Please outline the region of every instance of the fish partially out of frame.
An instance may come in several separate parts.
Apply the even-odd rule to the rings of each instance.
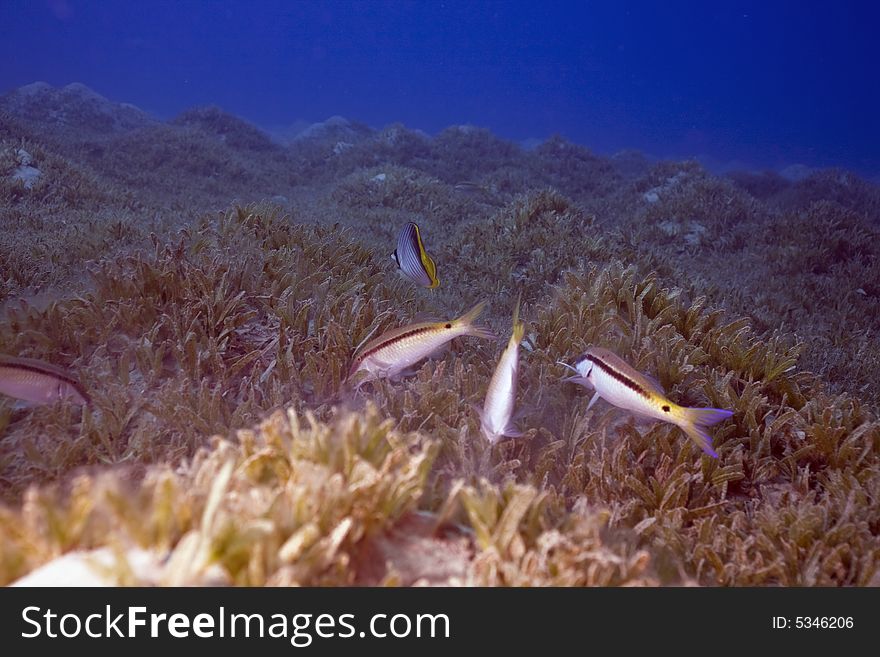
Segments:
[[[409,367],[438,351],[453,339],[463,336],[470,336],[488,339],[496,339],[489,330],[474,323],[485,307],[486,302],[481,302],[460,318],[443,322],[424,322],[401,327],[391,330],[372,340],[357,350],[349,374],[348,381],[354,381],[357,388],[368,380],[395,377]]]
[[[601,397],[613,405],[640,415],[672,423],[678,426],[708,455],[718,458],[706,428],[731,417],[732,411],[713,408],[692,408],[679,406],[669,400],[660,385],[633,368],[611,351],[600,347],[590,347],[574,366],[559,363],[575,371],[576,375],[563,379],[594,389],[595,393],[588,405],[588,409]]]
[[[500,358],[490,382],[482,409],[476,408],[481,420],[481,431],[491,444],[495,444],[503,437],[519,437],[523,434],[515,428],[511,420],[513,413],[517,389],[517,382],[519,359],[519,347],[524,335],[524,324],[519,318],[520,299],[518,299],[513,313],[512,334],[507,346]]]
[[[391,256],[401,271],[408,277],[419,285],[433,289],[439,286],[440,282],[436,274],[436,266],[433,260],[426,252],[418,225],[413,222],[408,222],[401,230],[398,236],[397,247]]]
[[[79,405],[90,404],[90,398],[76,378],[69,372],[59,367],[37,360],[0,355],[0,393],[25,401],[40,404],[46,404],[62,401],[69,401]]]

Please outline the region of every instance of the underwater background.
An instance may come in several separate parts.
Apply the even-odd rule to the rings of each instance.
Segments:
[[[88,393],[89,403],[31,404],[0,395],[0,585],[28,576],[47,583],[302,585],[880,585],[880,185],[880,48],[872,32],[880,13],[874,3],[713,3],[95,2],[13,0],[0,7],[0,355],[63,367]],[[705,455],[674,425],[639,418],[567,382],[565,366],[598,345],[652,378],[677,405],[729,409],[733,415],[710,430],[718,459]],[[372,380],[355,391],[346,381],[362,344],[399,326],[458,318],[479,303],[496,340],[460,338],[398,378]],[[478,411],[511,331],[511,315],[519,298],[522,322],[515,421],[523,436],[489,443]],[[402,275],[391,256],[406,223],[416,222],[440,284],[432,289]]]

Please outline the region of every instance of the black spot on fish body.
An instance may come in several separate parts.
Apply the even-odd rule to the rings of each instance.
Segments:
[[[446,323],[445,326],[446,329],[450,329],[452,328],[452,324],[450,323]]]
[[[671,410],[669,406],[667,405],[663,405],[662,408],[663,411],[667,413]]]

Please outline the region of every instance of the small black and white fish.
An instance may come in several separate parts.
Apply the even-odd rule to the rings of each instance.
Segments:
[[[0,393],[25,401],[41,404],[53,403],[59,401],[70,401],[79,405],[90,404],[90,398],[76,378],[66,370],[45,362],[36,360],[0,355]]]
[[[436,274],[436,266],[433,260],[426,252],[418,225],[413,222],[408,222],[401,230],[398,236],[397,249],[390,255],[401,271],[419,285],[429,288],[436,288],[441,284]]]
[[[659,384],[633,368],[610,350],[599,347],[592,347],[575,363],[575,367],[559,362],[564,366],[575,371],[577,375],[563,379],[594,389],[595,393],[588,405],[588,409],[601,397],[613,405],[640,415],[668,422],[678,426],[706,453],[715,458],[719,457],[712,447],[712,440],[705,428],[733,416],[732,411],[713,408],[692,408],[680,406],[669,400]]]

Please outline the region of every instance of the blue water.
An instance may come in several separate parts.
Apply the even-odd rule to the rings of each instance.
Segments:
[[[340,115],[378,127],[396,121],[433,133],[453,124],[478,124],[512,140],[542,139],[555,132],[604,154],[631,147],[661,157],[702,156],[720,166],[781,167],[798,162],[814,167],[842,166],[872,178],[880,175],[880,38],[880,2],[426,2],[160,1],[4,0],[0,7],[0,93],[39,80],[58,86],[81,81],[112,100],[129,102],[166,119],[193,105],[214,104],[263,126],[285,126]]]

